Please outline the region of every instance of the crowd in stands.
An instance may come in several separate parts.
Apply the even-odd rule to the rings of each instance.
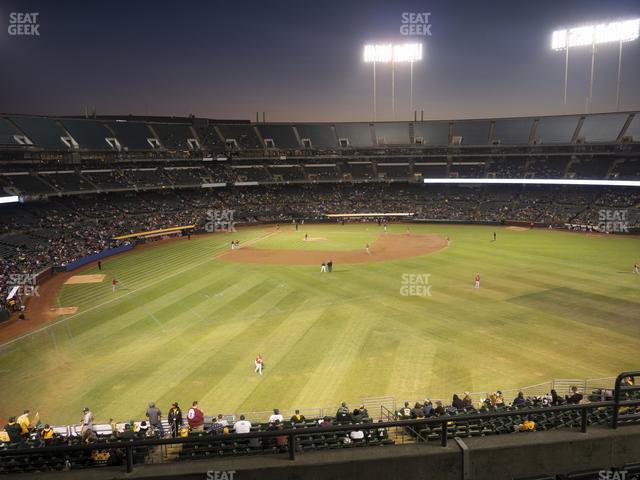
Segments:
[[[150,438],[183,438],[194,434],[220,438],[230,434],[245,434],[264,431],[281,431],[300,428],[343,426],[349,427],[336,434],[335,439],[340,445],[355,442],[393,443],[386,428],[378,428],[364,405],[351,409],[343,402],[332,417],[328,415],[308,419],[298,410],[287,419],[276,407],[266,422],[253,421],[242,414],[237,416],[220,414],[207,417],[197,401],[193,401],[187,411],[183,412],[178,402],[174,402],[168,410],[166,417],[153,401],[149,403],[143,420],[118,423],[111,419],[101,424],[96,421],[94,414],[89,408],[84,408],[76,426],[54,427],[40,421],[39,417],[26,410],[19,416],[11,416],[0,434],[0,449],[26,447],[42,447],[54,445],[71,445]],[[577,386],[573,386],[567,395],[562,396],[552,389],[548,394],[527,396],[520,391],[509,403],[501,391],[490,393],[476,403],[467,391],[461,396],[454,394],[450,403],[426,398],[424,402],[406,403],[385,420],[415,420],[499,411],[508,411],[516,412],[505,429],[505,423],[492,430],[489,423],[481,427],[480,434],[520,432],[526,432],[573,425],[569,423],[558,422],[556,417],[548,417],[533,410],[560,405],[574,405],[611,398],[613,391],[596,389],[586,399]],[[250,439],[248,446],[278,452],[287,451],[288,437],[284,435]],[[419,430],[410,425],[403,432],[426,442],[434,435],[427,425],[426,430]],[[589,413],[591,423],[601,423],[612,412],[595,409]],[[622,386],[634,386],[634,377],[626,377],[622,382]],[[635,394],[630,393],[624,398],[638,398]]]
[[[633,190],[607,189],[583,189],[555,187],[530,189],[516,188],[500,191],[479,187],[426,187],[406,184],[327,184],[317,185],[266,186],[246,188],[218,188],[161,192],[127,192],[64,197],[2,209],[3,221],[0,233],[0,298],[5,296],[13,274],[34,274],[49,266],[63,266],[70,262],[121,244],[113,236],[183,225],[193,225],[205,230],[211,211],[232,211],[236,222],[290,222],[294,219],[321,220],[328,213],[413,212],[416,219],[492,222],[515,220],[545,225],[561,226],[566,223],[584,222],[598,225],[603,211],[624,209],[624,220],[630,228],[640,225],[640,195]]]

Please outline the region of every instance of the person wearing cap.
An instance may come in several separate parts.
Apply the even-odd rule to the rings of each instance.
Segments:
[[[81,422],[81,436],[84,436],[86,431],[90,430],[92,431],[93,429],[94,417],[92,413],[88,407],[83,408],[83,414]]]
[[[53,430],[50,426],[49,424],[45,424],[43,429],[40,434],[43,441],[47,444],[52,442],[54,438],[55,434]]]
[[[173,439],[179,436],[181,426],[183,422],[182,413],[180,408],[177,402],[174,402],[168,414],[168,419]]]
[[[16,417],[13,416],[9,418],[9,423],[5,425],[4,429],[7,434],[9,438],[9,444],[21,444],[23,440],[22,438],[20,425],[16,421]]]

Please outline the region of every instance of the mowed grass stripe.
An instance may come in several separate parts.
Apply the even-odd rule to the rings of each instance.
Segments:
[[[453,245],[434,254],[392,262],[336,266],[335,273],[320,275],[318,266],[262,266],[214,260],[215,251],[225,252],[232,237],[245,242],[271,232],[272,228],[243,230],[231,235],[213,235],[154,246],[107,260],[103,273],[122,279],[124,288],[113,296],[109,283],[66,286],[59,298],[81,307],[81,314],[0,349],[0,379],[18,393],[6,397],[0,407],[0,418],[28,407],[50,422],[74,421],[83,406],[90,405],[99,419],[141,417],[148,401],[156,400],[164,411],[173,400],[185,405],[198,398],[207,413],[233,413],[337,405],[342,399],[353,403],[367,396],[391,394],[398,399],[448,398],[454,391],[507,389],[562,377],[603,377],[637,366],[640,337],[636,323],[640,278],[629,273],[638,251],[638,238],[594,237],[536,230],[519,232],[496,228],[443,225],[411,225],[411,232],[428,232],[452,237]],[[400,290],[402,273],[430,273],[433,297],[402,297]],[[373,225],[348,225],[356,245],[367,235],[378,235],[383,230]],[[313,235],[331,238],[334,231],[349,232],[338,225],[320,225],[309,228]],[[263,352],[267,366],[262,378],[253,373],[253,357]],[[283,247],[298,248],[299,238],[289,247],[285,235],[273,237]],[[474,274],[482,275],[482,289],[473,289]],[[392,224],[390,231],[405,232],[405,227]],[[492,230],[498,233],[498,242],[490,242]],[[56,391],[56,396],[42,395],[42,391]],[[94,268],[82,273],[99,273]]]

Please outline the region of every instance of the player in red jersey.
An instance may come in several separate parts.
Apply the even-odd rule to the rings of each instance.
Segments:
[[[475,277],[475,288],[480,288],[480,276],[478,273]]]
[[[258,354],[255,360],[255,373],[262,375],[263,364],[263,360],[260,354]]]
[[[114,292],[115,294],[117,283],[118,285],[118,281],[114,278],[113,277],[111,284],[112,282],[112,292]]]

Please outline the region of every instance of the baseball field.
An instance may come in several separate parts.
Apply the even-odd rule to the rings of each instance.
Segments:
[[[560,378],[592,378],[612,376],[640,365],[640,275],[632,273],[633,263],[640,261],[640,238],[583,234],[558,231],[443,225],[390,225],[387,233],[377,224],[317,225],[242,228],[233,233],[222,233],[172,240],[104,260],[101,272],[95,264],[74,272],[50,298],[61,310],[46,323],[31,326],[27,318],[22,336],[3,340],[0,349],[0,381],[3,387],[0,419],[29,408],[48,423],[77,422],[83,407],[89,405],[98,420],[141,418],[151,399],[165,411],[176,400],[184,407],[197,398],[206,414],[255,412],[278,408],[325,407],[387,394],[398,399],[450,398],[453,392],[504,390]],[[264,375],[255,375],[253,360],[259,352],[265,360]],[[333,272],[319,272],[323,260],[333,260]],[[230,241],[240,240],[240,250],[230,250]],[[474,276],[481,275],[481,288],[474,288]],[[116,292],[112,291],[111,279],[118,280]]]

